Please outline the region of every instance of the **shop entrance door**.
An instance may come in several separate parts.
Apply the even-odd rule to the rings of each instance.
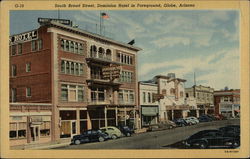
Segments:
[[[31,135],[32,141],[38,141],[40,137],[40,127],[38,126],[35,126],[31,127]]]
[[[71,137],[72,137],[77,134],[77,130],[76,121],[71,121]]]

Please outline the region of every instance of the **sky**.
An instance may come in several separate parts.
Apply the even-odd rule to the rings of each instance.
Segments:
[[[235,89],[240,88],[240,62],[239,39],[239,12],[236,10],[187,10],[189,11],[166,10],[122,11],[108,10],[103,12],[108,14],[109,18],[104,20],[104,35],[118,41],[127,43],[135,38],[135,46],[139,47],[143,50],[138,52],[138,76],[140,81],[148,80],[152,79],[155,75],[166,75],[169,73],[175,73],[177,78],[186,79],[185,87],[191,87],[194,83],[194,71],[197,85],[209,86],[217,90],[223,89],[226,85],[230,89]],[[58,11],[10,11],[10,34],[12,35],[38,28],[37,17],[51,18],[58,18]],[[60,18],[72,20],[74,24],[77,24],[81,29],[96,33],[99,31],[100,11],[88,11],[80,10],[78,11],[60,11]]]

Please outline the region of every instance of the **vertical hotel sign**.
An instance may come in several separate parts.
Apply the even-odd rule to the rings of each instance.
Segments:
[[[19,43],[21,43],[34,40],[38,39],[38,32],[37,30],[33,30],[31,31],[15,35],[9,37],[9,44],[12,45]]]

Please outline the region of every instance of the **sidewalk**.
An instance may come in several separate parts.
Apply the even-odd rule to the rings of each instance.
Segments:
[[[39,143],[32,143],[24,145],[12,146],[9,148],[12,150],[36,150],[49,149],[59,147],[66,146],[70,144],[71,140],[71,138],[66,138],[64,139],[60,139],[60,140],[55,142]]]

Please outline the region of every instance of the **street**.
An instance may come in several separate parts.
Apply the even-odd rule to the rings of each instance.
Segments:
[[[231,120],[214,121],[212,122],[200,123],[196,125],[188,126],[184,127],[180,127],[173,129],[165,130],[161,131],[149,132],[139,134],[135,134],[131,137],[125,137],[114,140],[110,140],[103,142],[99,142],[91,143],[76,145],[68,145],[70,146],[55,148],[58,149],[171,149],[178,149],[182,148],[179,143],[191,135],[201,130],[210,129],[216,129],[220,127],[228,125],[235,124],[239,125],[241,120],[237,119],[229,119]]]

